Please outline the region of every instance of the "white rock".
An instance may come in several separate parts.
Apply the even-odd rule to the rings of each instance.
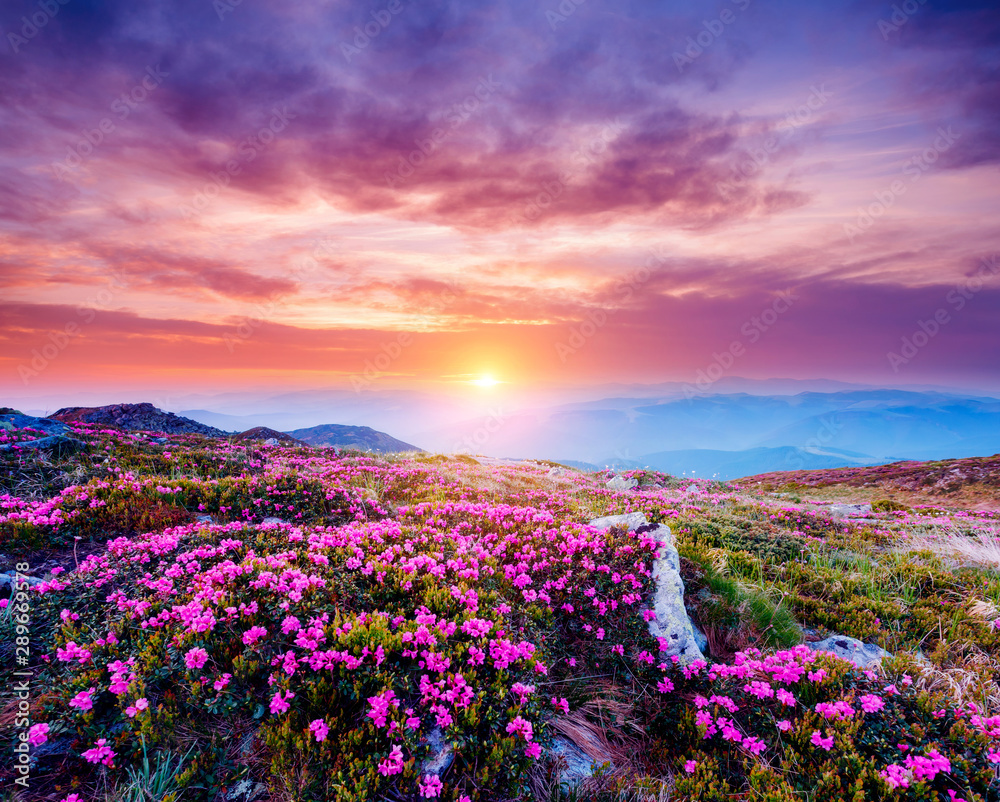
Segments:
[[[650,525],[645,515],[640,512],[632,512],[626,514],[607,516],[591,520],[589,525],[601,530],[617,527],[624,528],[628,531],[633,531],[640,527]]]
[[[628,478],[617,476],[615,476],[606,482],[606,487],[612,490],[624,492],[636,488],[638,485],[638,481],[634,478]]]
[[[684,585],[680,573],[679,555],[675,546],[670,528],[663,524],[641,527],[637,532],[659,542],[658,555],[654,562],[652,575],[656,588],[653,604],[656,617],[648,622],[648,629],[653,638],[664,639],[664,647],[660,653],[668,657],[677,656],[685,663],[705,659],[695,636],[692,623],[684,605]]]

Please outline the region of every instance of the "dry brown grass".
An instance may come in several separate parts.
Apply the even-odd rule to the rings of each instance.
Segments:
[[[600,776],[584,780],[579,791],[579,798],[584,799],[594,794],[629,781],[648,776],[652,767],[644,763],[644,756],[649,755],[649,746],[643,727],[635,714],[635,698],[622,689],[610,684],[601,684],[597,696],[570,713],[553,719],[551,725],[555,731],[581,749],[596,767],[607,766]],[[531,779],[536,800],[547,802],[552,799],[560,771],[557,770],[552,777],[537,770]],[[642,790],[643,796],[629,796],[622,799],[655,800],[660,792],[651,796]]]
[[[958,565],[968,565],[992,567],[1000,567],[1000,532],[995,528],[984,529],[971,532],[950,527],[933,534],[911,534],[897,547],[900,552],[928,551]]]
[[[1000,712],[1000,688],[995,679],[996,664],[988,655],[972,643],[942,642],[933,656],[935,661],[921,661],[916,668],[920,675],[915,678],[915,686],[920,690],[947,694],[957,707],[971,702],[986,708],[987,716]],[[945,662],[952,667],[944,668],[936,664]]]

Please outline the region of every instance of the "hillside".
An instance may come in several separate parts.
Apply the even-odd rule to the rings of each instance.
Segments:
[[[10,702],[2,719],[24,733],[25,757],[0,764],[3,788],[28,775],[30,786],[6,797],[21,802],[325,802],[329,800],[657,800],[898,800],[987,802],[996,799],[995,766],[1000,760],[1000,638],[1000,512],[879,509],[851,519],[752,489],[643,471],[582,473],[559,465],[446,456],[347,454],[175,433],[162,441],[77,421],[65,426],[80,448],[69,456],[20,448],[0,457],[0,671],[11,688],[29,672],[30,722]],[[46,433],[9,424],[0,440],[23,444]]]
[[[912,505],[939,505],[951,508],[1000,509],[1000,454],[992,456],[925,462],[904,461],[887,465],[826,470],[810,470],[767,473],[740,479],[739,486],[750,489],[806,493],[814,498],[864,500],[891,498]]]
[[[274,444],[281,444],[291,446],[306,446],[308,444],[286,433],[277,431],[263,426],[259,426],[232,436],[233,442],[255,441],[274,441]]]
[[[324,424],[317,426],[293,430],[287,434],[312,446],[348,448],[379,453],[395,453],[413,451],[421,451],[421,449],[366,426],[355,426],[332,424]]]

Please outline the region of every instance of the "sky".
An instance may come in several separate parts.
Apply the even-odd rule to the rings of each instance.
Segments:
[[[16,400],[100,392],[112,396],[333,388],[362,395],[392,389],[438,392],[462,386],[532,388],[676,381],[710,387],[723,377],[830,379],[892,386],[925,383],[1000,391],[1000,9],[990,2],[863,2],[576,0],[529,2],[308,2],[279,0],[8,0],[0,14],[0,393]]]

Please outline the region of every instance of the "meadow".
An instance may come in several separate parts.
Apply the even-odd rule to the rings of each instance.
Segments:
[[[8,694],[0,718],[10,743],[27,742],[31,751],[0,764],[1,800],[76,802],[222,800],[686,800],[923,800],[945,802],[1000,800],[1000,552],[997,509],[956,509],[879,499],[855,518],[834,515],[828,498],[809,499],[806,484],[779,490],[688,480],[641,469],[620,474],[638,486],[612,490],[610,472],[584,473],[543,462],[504,463],[465,456],[379,455],[181,435],[163,437],[73,423],[70,432],[84,447],[63,457],[14,449],[0,454],[0,570],[40,578],[26,590],[0,589],[0,655],[7,689],[31,671],[30,722],[18,721],[18,701]],[[596,529],[588,520],[631,511],[670,527],[678,550],[688,612],[707,640],[704,660],[673,659],[648,629],[656,542],[623,528]],[[861,668],[806,645],[832,634],[854,637],[890,652],[879,664]],[[7,443],[31,438],[31,431],[0,431]],[[28,666],[17,666],[18,645],[29,652]]]

